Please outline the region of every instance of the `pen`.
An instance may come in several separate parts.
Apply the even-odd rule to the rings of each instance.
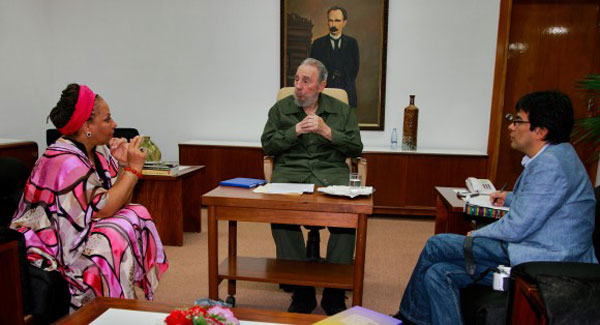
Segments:
[[[507,183],[504,183],[498,191],[499,192],[503,192],[505,189],[507,185]]]

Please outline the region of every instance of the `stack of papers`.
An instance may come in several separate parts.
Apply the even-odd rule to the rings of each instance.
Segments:
[[[368,186],[360,187],[353,191],[350,190],[350,186],[332,185],[333,186],[323,187],[319,188],[318,191],[324,193],[332,195],[340,196],[344,196],[348,197],[353,198],[360,195],[371,195],[374,191],[373,186]]]
[[[252,192],[259,193],[282,194],[291,194],[314,193],[314,184],[289,183],[270,183],[263,186],[257,188]]]

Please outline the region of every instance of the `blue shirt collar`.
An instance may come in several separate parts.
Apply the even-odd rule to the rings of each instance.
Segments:
[[[530,158],[526,155],[522,158],[521,164],[525,167],[538,156],[549,146],[549,143],[547,143],[547,144],[543,146],[541,150],[539,150],[537,154],[534,157]]]

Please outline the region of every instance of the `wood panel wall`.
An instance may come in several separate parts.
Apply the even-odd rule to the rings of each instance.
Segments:
[[[367,185],[375,187],[376,191],[374,195],[374,213],[401,215],[426,215],[433,216],[435,212],[435,186],[464,187],[464,181],[467,176],[481,177],[485,176],[487,165],[487,156],[472,156],[406,153],[387,153],[363,152],[362,156],[367,159]],[[202,192],[206,193],[218,185],[219,181],[237,177],[264,178],[263,171],[263,150],[259,147],[241,147],[179,144],[180,163],[184,165],[206,165],[206,171]]]

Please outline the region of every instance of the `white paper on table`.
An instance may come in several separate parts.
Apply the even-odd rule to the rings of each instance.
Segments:
[[[318,188],[318,191],[324,193],[332,195],[343,196],[353,198],[360,195],[371,195],[374,191],[373,186],[365,186],[355,189],[355,191],[350,191],[350,187],[342,185],[330,185],[332,186],[322,187]]]
[[[292,194],[313,193],[315,184],[291,183],[268,183],[253,190],[253,192],[258,193],[283,194]]]

